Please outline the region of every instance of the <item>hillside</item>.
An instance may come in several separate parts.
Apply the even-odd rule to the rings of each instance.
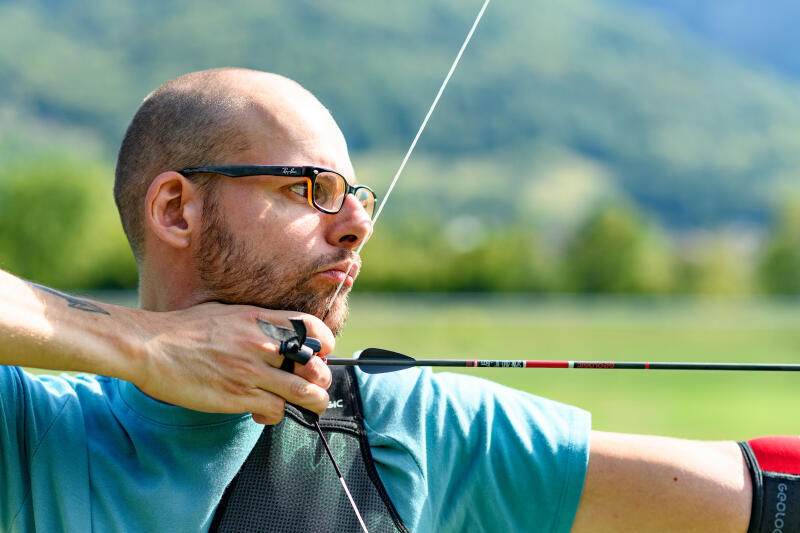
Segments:
[[[800,91],[790,80],[765,72],[646,5],[580,0],[515,0],[494,2],[429,127],[389,216],[405,217],[416,208],[447,210],[445,214],[475,213],[489,217],[536,220],[580,210],[600,197],[628,197],[674,228],[738,222],[761,224],[774,201],[795,189],[800,161]],[[166,79],[193,70],[231,64],[276,71],[300,80],[328,105],[339,122],[361,167],[362,179],[384,187],[423,116],[481,1],[448,0],[383,3],[360,0],[344,3],[331,0],[272,3],[242,0],[228,2],[143,0],[129,3],[6,0],[0,3],[0,150],[8,158],[37,146],[63,146],[111,161],[127,122],[142,97]]]
[[[757,0],[709,0],[701,3],[691,0],[621,0],[649,8],[670,20],[688,29],[707,43],[719,48],[756,68],[766,68],[794,80],[800,79],[800,56],[796,53],[798,40],[796,29],[800,23],[800,5],[792,0],[773,0],[766,4]]]

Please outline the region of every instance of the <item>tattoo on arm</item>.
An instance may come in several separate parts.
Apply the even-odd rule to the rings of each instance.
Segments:
[[[30,284],[36,288],[59,297],[67,301],[70,308],[72,308],[87,312],[104,314],[106,315],[110,315],[110,313],[93,303],[61,292],[54,289],[31,282]]]

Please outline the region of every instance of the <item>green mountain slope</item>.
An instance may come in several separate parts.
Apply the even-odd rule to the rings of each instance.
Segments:
[[[795,185],[800,162],[800,92],[795,85],[746,68],[645,9],[588,0],[494,2],[419,147],[426,155],[415,166],[392,216],[405,216],[419,205],[441,209],[440,197],[457,189],[446,208],[508,219],[552,204],[569,211],[603,195],[628,196],[674,226],[763,220],[773,199]],[[477,0],[384,2],[322,0],[273,3],[245,0],[225,2],[144,0],[128,3],[6,0],[0,3],[0,138],[15,149],[33,142],[89,144],[111,158],[127,122],[141,98],[166,79],[191,70],[230,64],[276,71],[295,78],[319,95],[340,123],[354,151],[370,174],[361,180],[383,183],[413,134],[481,2]],[[430,181],[422,202],[414,201],[422,185]]]

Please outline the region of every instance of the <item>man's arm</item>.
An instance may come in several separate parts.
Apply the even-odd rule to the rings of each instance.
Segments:
[[[275,311],[246,306],[229,306],[211,303],[173,312],[151,312],[89,301],[30,283],[0,270],[0,364],[96,373],[130,381],[154,398],[195,410],[214,412],[252,412],[257,422],[276,423],[282,418],[285,400],[322,413],[328,402],[326,390],[330,382],[330,372],[320,358],[314,358],[305,366],[296,365],[296,375],[278,370],[282,360],[277,342],[261,333],[255,318],[289,326],[288,318],[301,315],[295,312]],[[316,317],[302,315],[310,334],[323,342],[323,356],[333,350],[334,340],[330,330]]]
[[[739,446],[733,442],[698,442],[658,437],[592,432],[588,470],[582,496],[572,533],[634,533],[745,533],[748,529],[752,499],[751,479]]]

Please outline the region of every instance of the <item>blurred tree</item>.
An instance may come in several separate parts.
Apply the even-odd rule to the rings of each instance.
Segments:
[[[659,293],[668,291],[672,284],[672,261],[665,244],[654,227],[648,225],[632,207],[621,205],[607,205],[599,208],[587,218],[568,245],[564,264],[566,288],[572,291],[586,293]]]
[[[758,270],[758,277],[762,291],[772,294],[800,294],[800,200],[795,200],[786,204],[779,214],[777,222],[773,226],[764,248]]]
[[[451,248],[445,252],[449,265],[447,278],[444,283],[447,290],[461,292],[548,292],[554,289],[552,266],[548,256],[531,229],[511,226],[490,228],[481,243],[470,250],[461,251]]]
[[[84,162],[62,154],[54,154],[31,160],[23,160],[0,171],[0,267],[30,280],[65,289],[135,288],[137,277],[136,267],[121,228],[111,195],[110,170],[94,161]]]
[[[441,258],[441,251],[444,245],[439,229],[440,225],[439,220],[432,218],[424,219],[416,218],[401,223],[387,224],[370,239],[363,252],[363,265],[356,284],[356,290],[396,292],[415,291],[443,291],[440,287],[441,281],[446,278],[446,263]]]
[[[494,226],[484,222],[467,232],[464,225],[459,232],[441,231],[446,225],[433,218],[425,219],[418,218],[402,223],[388,224],[369,242],[364,251],[363,269],[356,286],[358,290],[389,292],[423,291],[444,292],[500,292],[549,291],[554,288],[552,260],[542,247],[531,229],[511,226]]]
[[[737,249],[736,243],[742,236],[723,232],[706,232],[676,254],[675,292],[686,294],[719,295],[746,294],[753,290],[753,262],[750,256]]]

